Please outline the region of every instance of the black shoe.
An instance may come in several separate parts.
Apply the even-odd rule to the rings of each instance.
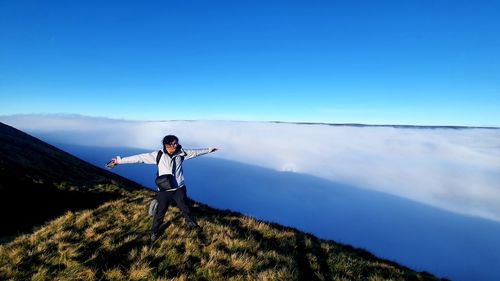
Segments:
[[[154,234],[151,234],[150,238],[150,242],[151,248],[155,242],[158,238],[158,235],[156,233],[152,233]]]
[[[188,221],[187,224],[188,228],[193,229],[198,229],[200,228],[198,224],[194,221],[190,220],[192,221]]]

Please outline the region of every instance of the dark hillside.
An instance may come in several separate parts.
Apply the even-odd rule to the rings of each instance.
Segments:
[[[0,123],[0,220],[2,224],[0,231],[0,239],[30,230],[34,226],[63,213],[68,210],[76,210],[95,207],[106,201],[116,198],[128,190],[139,190],[140,186],[126,179],[90,164],[44,142],[7,125]]]

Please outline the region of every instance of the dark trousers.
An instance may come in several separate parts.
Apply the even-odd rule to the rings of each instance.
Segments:
[[[153,222],[152,226],[151,233],[158,233],[160,227],[163,222],[165,214],[168,208],[171,201],[174,200],[181,211],[186,221],[187,222],[192,221],[189,208],[186,202],[187,197],[186,194],[186,187],[184,186],[174,191],[162,191],[158,192],[155,198],[158,202],[157,211],[153,218]]]

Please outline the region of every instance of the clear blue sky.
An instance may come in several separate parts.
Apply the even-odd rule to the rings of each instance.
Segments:
[[[440,125],[500,126],[500,1],[400,1],[115,1],[50,1],[0,0],[0,115],[23,113],[69,113],[116,118],[151,120],[192,119],[270,120],[343,123]]]

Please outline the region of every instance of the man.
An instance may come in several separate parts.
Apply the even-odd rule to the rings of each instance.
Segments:
[[[157,211],[154,215],[151,231],[151,244],[159,237],[159,231],[169,204],[172,199],[174,200],[184,216],[186,223],[190,228],[197,228],[198,226],[190,214],[190,210],[186,202],[186,187],[184,180],[182,162],[185,160],[209,153],[217,151],[217,148],[194,149],[183,149],[177,137],[173,135],[168,135],[163,138],[163,150],[149,153],[140,154],[122,158],[118,156],[110,161],[112,165],[137,163],[154,164],[158,164],[158,175],[157,179],[158,191],[155,198],[158,202]],[[163,179],[162,183],[158,184]]]

